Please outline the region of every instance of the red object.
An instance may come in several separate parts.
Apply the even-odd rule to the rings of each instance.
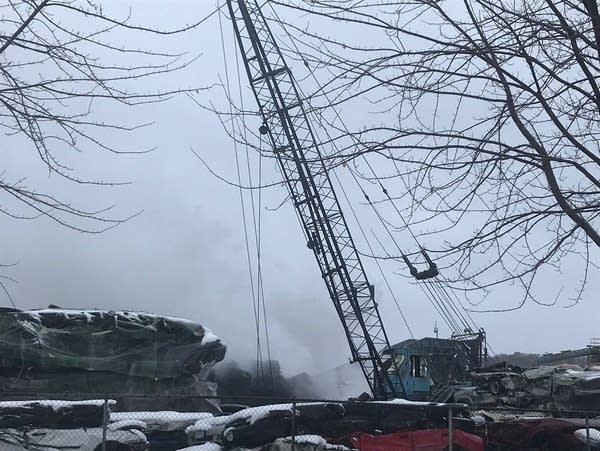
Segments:
[[[353,447],[361,451],[441,451],[448,448],[448,430],[446,429],[405,431],[385,435],[379,435],[375,436],[367,433],[357,433],[346,437],[346,441]],[[484,442],[481,437],[458,430],[453,430],[453,444],[461,450],[468,451],[484,451]]]

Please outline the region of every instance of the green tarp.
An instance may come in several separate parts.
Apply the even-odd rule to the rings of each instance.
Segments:
[[[42,310],[21,311],[5,309],[0,312],[0,356],[3,369],[32,369],[37,372],[60,371],[67,369],[118,374],[152,379],[156,381],[194,375],[201,380],[205,378],[214,364],[224,358],[226,347],[218,338],[200,324],[186,320],[138,312],[87,310],[71,310],[50,308]]]

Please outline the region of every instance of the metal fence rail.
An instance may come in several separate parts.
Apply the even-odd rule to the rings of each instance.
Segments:
[[[439,404],[391,402],[386,403],[313,399],[288,399],[242,396],[192,396],[112,395],[38,394],[34,400],[31,395],[11,393],[10,398],[5,394],[0,402],[0,451],[34,450],[39,451],[76,450],[89,451],[208,451],[254,449],[279,451],[330,450],[355,449],[363,451],[379,446],[385,450],[386,440],[416,444],[421,440],[439,444],[427,449],[485,449],[501,449],[505,449],[496,437],[488,436],[493,429],[491,420],[501,425],[517,425],[523,421],[535,426],[536,422],[555,422],[560,419],[579,435],[580,450],[592,450],[600,438],[595,436],[600,428],[600,412],[496,409],[468,413],[464,404]],[[480,437],[481,447],[465,448],[469,437]],[[182,405],[183,409],[162,409],[164,405]]]

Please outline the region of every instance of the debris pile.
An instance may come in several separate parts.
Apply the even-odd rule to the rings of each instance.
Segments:
[[[216,393],[215,385],[205,380],[213,366],[225,357],[226,347],[211,331],[192,321],[140,312],[89,310],[69,310],[51,307],[47,309],[26,311],[4,309],[0,310],[0,389],[5,393],[27,393],[31,394],[56,393],[86,393],[186,395],[211,395]]]
[[[107,428],[103,428],[105,407],[114,407],[115,400],[90,400],[80,401],[58,400],[42,400],[38,401],[0,401],[0,450],[5,451],[14,451],[35,450],[54,451],[70,449],[75,450],[101,450],[103,441],[110,446],[105,449],[139,451],[147,451],[149,443],[143,431],[145,424],[133,421],[121,421],[110,424]]]
[[[237,449],[286,450],[291,449],[291,436],[295,430],[294,445],[296,450],[397,449],[399,443],[414,445],[429,443],[432,447],[427,449],[444,449],[448,444],[448,406],[444,404],[410,402],[401,400],[390,402],[364,402],[354,401],[339,403],[330,402],[283,404],[246,408],[233,414],[201,419],[185,430],[192,447],[185,450],[203,450],[202,446],[219,447],[214,449]],[[483,439],[466,431],[475,428],[475,422],[457,410],[454,427],[460,425],[463,430],[454,436],[455,442],[461,449],[477,451],[483,450]],[[379,448],[373,448],[375,442],[381,442]]]
[[[526,370],[512,366],[502,366],[498,365],[472,373],[473,386],[460,389],[455,392],[454,397],[455,401],[480,406],[504,406],[520,408],[533,408],[538,409],[547,408],[567,410],[596,410],[600,402],[600,370],[596,367],[584,368],[574,365],[543,366]]]

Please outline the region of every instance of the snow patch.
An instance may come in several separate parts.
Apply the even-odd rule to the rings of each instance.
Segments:
[[[295,438],[295,444],[306,444],[319,445],[323,446],[327,444],[326,440],[320,436],[316,435],[296,435]],[[292,437],[286,437],[281,440],[288,442],[292,442]]]
[[[189,426],[201,420],[209,421],[214,418],[212,414],[207,412],[187,412],[165,411],[139,411],[137,412],[111,412],[110,417],[110,422],[117,422],[131,420],[137,420],[146,423],[147,429],[154,430],[172,431],[179,430],[184,430]]]
[[[447,406],[447,404],[441,403],[432,402],[416,401],[410,401],[405,399],[399,398],[394,399],[386,401],[370,401],[367,403],[386,404],[404,405],[421,406],[436,406],[440,407]]]
[[[596,447],[600,446],[600,430],[589,428],[589,439],[591,447]],[[579,429],[574,432],[576,437],[579,441],[583,443],[587,443],[587,429]]]
[[[185,433],[189,435],[193,435],[197,437],[203,438],[209,436],[219,435],[224,431],[225,427],[230,420],[230,416],[228,415],[209,418],[205,418],[195,422],[194,424],[189,426],[185,429]]]
[[[216,342],[220,340],[220,338],[215,335],[212,331],[205,327],[204,328],[204,333],[203,337],[201,341],[201,345],[207,345],[205,344]]]
[[[203,418],[186,428],[185,432],[196,440],[206,439],[215,436],[220,435],[226,431],[228,425],[239,420],[243,420],[250,425],[268,416],[273,412],[291,412],[293,408],[294,404],[290,403],[281,404],[267,405],[243,409],[230,415],[226,415],[209,418]],[[325,405],[321,402],[316,402],[312,403],[296,403],[296,407],[320,405]]]
[[[316,435],[296,435],[294,441],[295,445],[312,445],[316,449],[320,449],[330,451],[349,451],[350,449],[343,445],[329,444],[323,437]],[[275,440],[275,445],[279,444],[280,445],[284,443],[287,445],[292,442],[292,437],[279,438]]]
[[[204,443],[206,444],[196,445],[177,450],[178,451],[222,451],[223,448],[219,445],[215,443]]]
[[[145,422],[137,420],[123,420],[121,421],[113,422],[108,425],[108,429],[115,431],[116,430],[139,429],[145,430],[147,426]]]

